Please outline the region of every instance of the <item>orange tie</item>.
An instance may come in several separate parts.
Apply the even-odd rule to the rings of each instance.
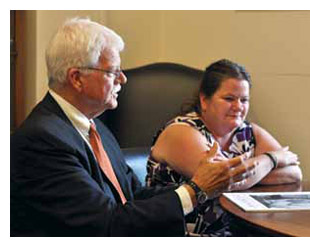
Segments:
[[[89,134],[89,140],[96,158],[102,170],[108,178],[111,181],[115,188],[118,192],[123,204],[125,204],[127,200],[126,199],[121,188],[113,169],[113,168],[109,159],[103,147],[100,136],[96,130],[96,128],[95,124],[91,122]]]

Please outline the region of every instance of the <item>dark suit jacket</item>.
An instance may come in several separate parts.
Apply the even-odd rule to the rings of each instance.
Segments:
[[[50,94],[47,94],[43,100],[34,109],[30,115],[18,130],[11,136],[11,236],[184,236],[184,221],[183,212],[180,201],[176,193],[171,189],[150,189],[142,188],[131,168],[127,166],[117,142],[110,132],[100,121],[96,120],[97,129],[100,135],[105,149],[110,159],[128,202],[122,206],[119,196],[107,178],[101,171],[91,151],[88,146]]]

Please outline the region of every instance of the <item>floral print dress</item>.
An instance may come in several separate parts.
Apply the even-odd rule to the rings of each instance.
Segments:
[[[228,158],[232,158],[244,154],[249,158],[254,156],[254,152],[256,144],[252,125],[245,120],[241,125],[234,130],[231,143],[227,151],[221,150],[223,155]],[[162,185],[160,186],[175,185],[180,185],[188,180],[187,178],[174,171],[168,164],[159,162],[150,154],[147,163],[147,168],[146,185],[151,186]],[[213,234],[217,235],[218,231],[212,230],[212,225],[219,220],[223,213],[217,199],[208,202],[200,208],[195,210],[188,218],[188,221],[195,223],[194,233],[203,234],[201,233]],[[188,125],[198,130],[206,139],[209,146],[213,146],[215,140],[212,135],[196,112],[192,112],[182,116],[178,116],[170,121],[155,135],[152,146],[154,145],[157,139],[166,127],[177,124]],[[219,234],[224,235],[222,231]]]

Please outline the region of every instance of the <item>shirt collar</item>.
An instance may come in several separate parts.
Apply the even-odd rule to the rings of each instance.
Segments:
[[[88,135],[90,127],[90,121],[87,117],[71,104],[59,95],[54,91],[50,89],[49,88],[49,92],[59,105],[76,129],[88,140]]]

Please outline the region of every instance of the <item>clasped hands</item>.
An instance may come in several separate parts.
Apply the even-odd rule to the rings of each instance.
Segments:
[[[222,193],[226,191],[234,191],[243,189],[246,187],[250,187],[255,185],[248,181],[256,174],[256,167],[260,164],[256,161],[250,162],[244,162],[249,158],[245,155],[241,155],[234,158],[228,159],[221,154],[217,142],[214,142],[214,144],[207,153],[205,157],[201,161],[197,169],[192,178],[192,179],[201,189],[207,193],[209,198],[213,198],[218,197]],[[290,151],[289,151],[287,146],[277,151],[273,151],[272,154],[276,156],[278,161],[278,167],[294,165],[299,165],[298,156]]]

